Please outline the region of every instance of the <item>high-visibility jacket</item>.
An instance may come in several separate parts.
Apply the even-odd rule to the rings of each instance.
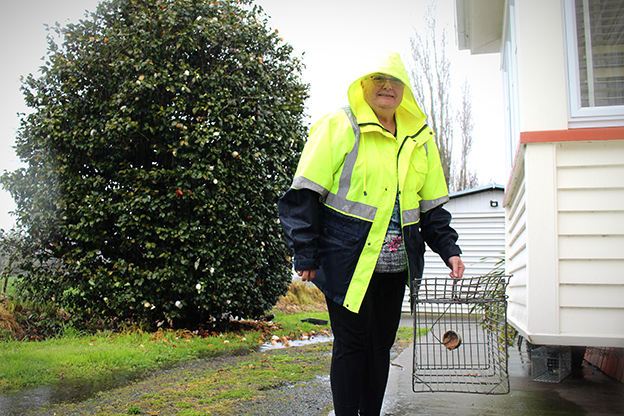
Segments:
[[[349,110],[340,109],[322,118],[311,127],[308,141],[305,146],[290,190],[279,200],[280,220],[288,242],[294,253],[295,270],[317,270],[314,282],[329,298],[354,312],[358,312],[379,256],[398,193],[403,239],[407,255],[410,278],[414,281],[423,275],[425,242],[446,261],[462,252],[456,244],[457,235],[450,225],[451,215],[441,207],[449,198],[437,147],[434,140],[434,134],[425,122],[426,117],[416,104],[405,69],[397,53],[393,53],[386,57],[377,67],[367,71],[348,88]],[[396,137],[382,126],[371,108],[364,99],[361,80],[372,73],[383,73],[400,79],[405,85],[403,101],[395,113],[397,125]]]

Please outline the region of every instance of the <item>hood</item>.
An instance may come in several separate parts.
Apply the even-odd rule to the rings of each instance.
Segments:
[[[351,84],[348,90],[348,95],[349,103],[360,124],[369,123],[378,123],[376,115],[364,99],[363,90],[361,85],[361,81],[371,74],[378,73],[382,73],[396,78],[402,81],[405,85],[404,95],[402,102],[396,111],[397,122],[405,126],[411,122],[418,121],[420,125],[425,121],[426,117],[417,104],[413,94],[410,81],[405,68],[401,60],[400,55],[396,52],[388,52],[384,54],[362,71],[362,75]]]

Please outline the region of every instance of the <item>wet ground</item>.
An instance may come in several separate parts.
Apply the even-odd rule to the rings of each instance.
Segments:
[[[586,362],[569,376],[558,383],[549,383],[533,381],[531,375],[531,364],[526,351],[520,351],[515,347],[509,350],[510,393],[505,395],[489,395],[458,393],[412,393],[412,347],[410,346],[393,362],[384,407],[382,414],[388,416],[442,415],[447,416],[486,416],[571,416],[582,415],[605,416],[624,415],[624,384],[609,377],[596,368]]]
[[[533,381],[531,375],[531,363],[526,351],[520,351],[515,347],[509,350],[510,393],[505,395],[490,395],[459,393],[413,393],[412,388],[412,371],[413,349],[410,344],[393,360],[383,412],[384,416],[442,415],[447,416],[571,416],[582,415],[605,416],[624,415],[624,384],[607,376],[585,361],[580,370],[576,371],[559,383],[548,383]],[[139,387],[152,388],[149,381],[140,382],[141,376],[118,374],[106,379],[79,384],[64,383],[56,387],[46,387],[0,395],[0,415],[65,414],[54,412],[50,413],[38,412],[44,406],[56,403],[74,403],[81,402],[98,391],[107,390],[112,386],[116,389],[102,397],[110,398],[120,394],[124,401],[136,392]],[[262,415],[301,414],[325,416],[331,401],[329,389],[329,379],[318,379],[310,385],[290,386],[275,391],[271,396],[275,400],[247,409],[239,414]],[[187,379],[192,369],[188,363],[181,367],[166,371],[163,376],[167,381]],[[203,366],[219,366],[226,357],[214,360],[198,361],[192,364],[199,367],[196,372],[201,373],[207,371]],[[97,407],[86,400],[84,407],[92,410]],[[412,325],[411,317],[406,317],[401,325]],[[276,349],[268,346],[266,350]]]
[[[331,407],[331,394],[329,390],[329,352],[325,348],[285,348],[241,355],[226,355],[183,362],[164,370],[159,370],[140,380],[130,381],[122,385],[114,385],[115,379],[102,392],[85,397],[87,385],[83,391],[64,392],[63,389],[74,390],[73,383],[60,383],[58,388],[45,388],[26,390],[6,395],[0,395],[0,416],[95,416],[134,414],[169,416],[179,415],[250,416],[279,415],[326,415]],[[274,383],[256,382],[250,377],[248,387],[258,393],[227,396],[227,386],[213,380],[238,369],[243,365],[247,368],[253,358],[259,360],[285,360],[296,365],[307,366],[311,359],[327,364],[327,369],[309,381],[282,383],[278,378]],[[238,393],[245,392],[245,386],[238,386]],[[219,396],[224,401],[214,402],[213,396]]]
[[[83,380],[77,381],[69,380],[63,383],[16,391],[8,392],[0,394],[0,416],[7,416],[28,415],[34,413],[45,406],[66,403],[77,403],[87,399],[102,391],[106,391],[112,388],[120,388],[147,377],[147,374],[137,373],[132,374],[124,373],[113,373],[95,380],[91,380],[87,381]]]
[[[466,393],[414,393],[412,389],[413,345],[409,345],[392,363],[382,416],[578,416],[582,415],[601,416],[617,416],[624,415],[624,384],[607,376],[598,369],[585,361],[580,369],[575,370],[559,383],[550,383],[533,381],[531,373],[531,362],[527,352],[514,347],[509,349],[508,370],[510,382],[510,394],[490,395]],[[402,318],[401,326],[413,326],[412,317],[406,315]],[[334,416],[333,410],[328,416]]]

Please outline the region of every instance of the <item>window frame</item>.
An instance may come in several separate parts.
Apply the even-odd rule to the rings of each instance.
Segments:
[[[598,127],[609,127],[624,126],[624,105],[589,107],[582,107],[581,100],[581,91],[579,67],[578,61],[579,59],[576,20],[575,0],[562,0],[563,6],[563,10],[565,49],[567,65],[568,96],[569,114],[569,128],[575,128]]]
[[[505,101],[505,123],[506,145],[506,162],[507,172],[512,172],[515,159],[515,155],[520,142],[520,117],[518,67],[516,23],[515,4],[515,0],[509,0],[505,13],[503,32],[501,60],[501,67],[503,74],[503,90]]]

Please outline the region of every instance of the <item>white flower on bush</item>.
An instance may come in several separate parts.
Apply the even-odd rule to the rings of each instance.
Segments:
[[[196,290],[199,292],[201,292],[202,287],[200,283],[199,283],[197,284],[196,285]]]
[[[181,308],[182,306],[181,300],[180,302],[179,300],[175,302],[175,306],[178,308]]]
[[[210,273],[213,274],[215,270],[213,266],[210,270]]]

